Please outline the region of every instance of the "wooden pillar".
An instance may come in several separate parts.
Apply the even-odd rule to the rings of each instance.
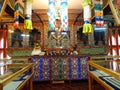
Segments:
[[[92,79],[89,74],[89,70],[88,73],[88,86],[89,90],[92,90]]]
[[[74,27],[74,23],[71,23],[71,30],[72,28],[71,33],[71,43],[73,47],[75,44],[75,32]]]
[[[116,46],[117,52],[116,50],[117,55],[119,55],[119,51],[118,38],[118,32],[119,28],[118,28],[115,30],[116,32],[115,36],[116,34]]]
[[[4,30],[3,37],[4,46],[3,47],[3,58],[6,58],[7,56],[7,49],[6,51],[7,45],[7,30]]]
[[[48,35],[48,29],[49,31],[48,25],[48,21],[44,21],[46,22],[42,22],[44,23],[43,26],[43,43],[45,49],[47,45]]]
[[[112,32],[110,28],[108,30],[108,37],[109,41],[108,39],[109,42],[108,43],[110,47],[110,55],[112,55]]]
[[[45,45],[44,38],[45,38],[44,35],[45,30],[44,27],[45,24],[43,22],[41,25],[42,28],[41,33],[41,45],[43,49]]]

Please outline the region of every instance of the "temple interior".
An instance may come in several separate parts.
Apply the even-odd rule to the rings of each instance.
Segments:
[[[0,90],[120,90],[120,0],[0,0]]]

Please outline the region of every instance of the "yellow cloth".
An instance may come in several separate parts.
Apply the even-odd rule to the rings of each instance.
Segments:
[[[30,20],[24,20],[24,29],[31,30],[33,29],[32,25],[32,21]]]
[[[83,0],[82,5],[84,9],[84,20],[86,20],[90,21],[91,20],[87,20],[91,18],[91,9],[90,5],[92,5],[92,0]],[[93,28],[91,24],[89,23],[85,23],[83,26],[83,33],[93,33]]]
[[[92,1],[90,0],[83,0],[82,5],[83,7],[87,5],[92,5]]]
[[[83,33],[89,33],[89,34],[93,33],[93,28],[91,24],[89,23],[85,24],[83,26]]]
[[[33,2],[33,0],[26,0],[29,2]]]

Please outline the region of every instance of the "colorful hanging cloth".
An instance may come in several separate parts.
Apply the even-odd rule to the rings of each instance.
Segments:
[[[94,5],[95,16],[95,20],[96,26],[100,27],[104,25],[103,11],[103,1],[101,0],[95,0]]]
[[[49,30],[55,30],[56,22],[56,10],[55,1],[53,0],[49,0],[49,4],[48,13],[48,20],[49,26]]]
[[[83,8],[84,12],[83,10],[84,14],[83,17],[84,15],[84,22],[83,29],[83,33],[93,33],[93,28],[91,24],[91,7],[92,1],[90,0],[83,0],[82,4]]]
[[[61,23],[60,30],[67,31],[68,29],[68,1],[66,0],[61,0],[60,9]]]
[[[32,28],[33,30],[31,17],[32,13],[32,4],[33,0],[26,0],[25,5],[25,16],[24,25],[24,29],[28,30],[32,30]]]
[[[14,29],[15,29],[19,27],[19,5],[18,0],[15,0],[14,15]]]

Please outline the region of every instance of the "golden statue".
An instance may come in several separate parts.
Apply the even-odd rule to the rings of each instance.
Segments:
[[[31,55],[44,55],[46,53],[41,51],[41,46],[37,43],[36,43]]]

